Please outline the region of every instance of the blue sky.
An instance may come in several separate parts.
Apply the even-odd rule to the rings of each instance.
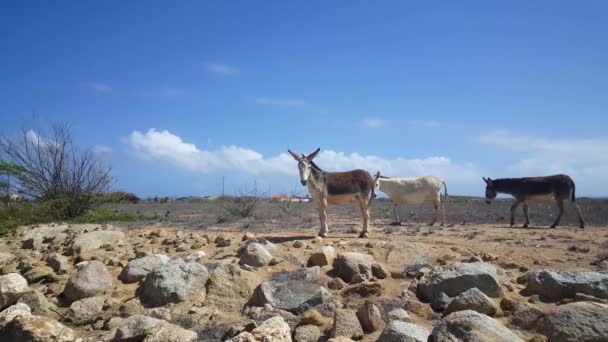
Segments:
[[[221,177],[225,176],[228,193],[254,183],[274,193],[295,188],[304,193],[297,176],[296,163],[285,154],[288,147],[303,153],[322,147],[319,164],[330,171],[362,168],[395,176],[439,175],[445,178],[452,194],[484,195],[481,176],[500,177],[568,173],[574,177],[580,195],[605,196],[608,170],[608,117],[608,22],[605,18],[608,8],[606,1],[511,1],[507,2],[465,1],[408,2],[404,1],[308,1],[218,1],[169,3],[152,1],[60,2],[5,1],[0,4],[0,130],[10,133],[24,124],[43,126],[51,122],[68,122],[79,145],[93,147],[113,168],[115,187],[144,195],[206,195],[221,192]]]

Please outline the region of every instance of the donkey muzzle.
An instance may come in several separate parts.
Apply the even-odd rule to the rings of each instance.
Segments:
[[[301,183],[303,186],[306,186],[307,182],[304,180],[302,180]]]

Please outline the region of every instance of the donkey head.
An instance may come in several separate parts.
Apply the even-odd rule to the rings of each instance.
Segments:
[[[485,192],[486,202],[487,204],[491,204],[491,201],[497,196],[497,192],[495,190],[494,186],[493,181],[489,178],[482,177],[486,184],[486,188]]]
[[[382,176],[381,177],[380,171],[376,171],[378,172],[373,176],[374,188],[374,194],[376,194],[379,192],[380,182],[381,181],[379,181]]]
[[[303,153],[300,157],[297,153],[295,153],[288,149],[288,151],[297,162],[298,160],[298,167],[302,185],[305,186],[312,173],[312,161],[320,151],[320,147],[317,150],[307,156],[303,155]]]

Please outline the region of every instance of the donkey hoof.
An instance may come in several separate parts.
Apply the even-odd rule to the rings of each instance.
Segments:
[[[360,233],[359,238],[368,238],[368,233]]]
[[[390,225],[393,226],[398,226],[402,224],[399,222],[391,222]]]
[[[327,234],[323,234],[319,233],[318,236],[322,238],[326,238],[329,236]]]
[[[527,223],[523,225],[523,228],[528,228],[528,224]]]
[[[584,229],[585,227],[584,223],[583,225],[582,223],[580,226],[581,229]]]
[[[549,227],[551,228],[556,228],[557,225],[554,224]]]

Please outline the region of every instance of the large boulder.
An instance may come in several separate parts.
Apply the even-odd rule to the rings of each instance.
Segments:
[[[540,326],[545,315],[541,310],[527,303],[517,303],[513,309],[511,316],[511,323],[522,328],[532,330],[536,330]]]
[[[70,226],[66,225],[59,225],[50,224],[46,225],[41,225],[28,231],[21,239],[22,247],[26,249],[33,249],[40,250],[45,248],[44,242],[53,241],[54,238],[59,235],[65,235],[66,231],[70,230]]]
[[[333,325],[330,331],[330,337],[336,337],[341,336],[358,339],[364,335],[363,330],[354,310],[344,309],[337,309],[334,314],[334,320]]]
[[[31,310],[29,306],[23,303],[18,303],[11,306],[1,312],[0,313],[0,329],[1,329],[13,320],[19,317],[23,317],[27,318],[32,317]]]
[[[453,312],[467,310],[471,310],[491,316],[495,316],[497,309],[496,305],[493,301],[477,288],[473,288],[462,293],[450,301],[445,310],[445,314],[449,314]]]
[[[377,306],[371,303],[366,303],[357,310],[356,314],[365,333],[371,333],[379,330],[383,327],[384,323],[380,310]]]
[[[112,277],[102,262],[94,260],[88,262],[83,266],[70,278],[65,286],[63,293],[65,300],[69,303],[85,298],[103,295],[106,294],[111,293],[113,289],[112,284]]]
[[[266,281],[257,287],[250,303],[251,305],[262,306],[269,304],[276,308],[292,312],[298,314],[323,303],[329,297],[329,293],[327,289],[320,284],[293,281],[285,282]]]
[[[191,262],[185,262],[178,260],[158,267],[147,274],[142,288],[141,295],[142,301],[152,306],[162,306],[171,303],[177,303],[199,296],[204,297],[205,285],[209,277],[209,273],[206,267],[200,264]]]
[[[594,296],[598,298],[603,298],[608,299],[608,273],[592,272],[555,272],[547,270],[537,270],[526,274],[527,286],[524,292],[527,295],[537,294],[544,299],[557,301],[563,298],[573,298],[576,293],[581,293]]]
[[[429,273],[422,277],[417,287],[418,296],[422,299],[430,302],[437,296],[443,292],[450,297],[454,297],[472,288],[477,288],[489,297],[496,298],[504,295],[497,277],[496,270],[494,266],[488,263],[478,262],[472,263],[456,263],[451,265],[434,267]]]
[[[145,278],[148,273],[157,267],[165,264],[169,262],[170,258],[168,256],[160,254],[156,254],[136,259],[130,261],[127,265],[121,272],[118,278],[125,283],[132,283],[137,282]]]
[[[154,318],[141,315],[135,315],[123,320],[121,326],[117,329],[114,337],[114,341],[119,342],[141,341],[148,342],[192,342],[197,340],[197,334],[192,331],[184,329],[178,326],[159,319]]]
[[[348,283],[356,276],[358,275],[366,279],[372,279],[372,265],[374,260],[372,256],[365,254],[353,252],[347,252],[343,253],[339,253],[333,264],[336,276]]]
[[[520,337],[489,316],[470,310],[461,311],[455,312],[443,318],[434,328],[431,336],[433,342],[471,341],[520,342],[524,342]]]
[[[93,322],[98,316],[104,312],[103,305],[104,307],[105,298],[101,297],[91,297],[75,301],[70,306],[68,313],[68,317],[70,317],[71,321],[77,324],[84,324]]]
[[[428,330],[422,327],[412,323],[394,320],[387,325],[378,339],[377,342],[426,342],[430,334]]]
[[[39,290],[30,289],[20,297],[18,302],[26,304],[31,310],[34,315],[44,316],[49,314],[49,309],[50,303],[46,298]]]
[[[246,271],[234,264],[223,263],[216,267],[212,272],[207,283],[207,294],[205,302],[206,306],[214,307],[226,312],[241,312],[242,308],[252,296],[256,288],[261,283],[259,277],[253,272]]]
[[[71,342],[75,340],[75,336],[73,330],[52,319],[40,316],[32,316],[28,317],[22,316],[14,319],[3,328],[0,332],[3,341],[8,342]]]
[[[260,267],[267,266],[273,258],[269,251],[261,244],[256,242],[247,244],[247,245],[239,251],[240,264],[252,266],[256,267]]]
[[[68,259],[64,256],[58,253],[52,253],[47,259],[47,265],[52,268],[55,273],[60,274],[65,274],[69,268],[69,264]]]
[[[125,236],[123,232],[117,231],[101,230],[99,231],[94,231],[78,235],[74,240],[71,248],[73,255],[76,255],[97,249],[104,245],[114,245],[118,244],[124,240]]]
[[[4,275],[0,276],[0,310],[1,310],[16,303],[23,294],[28,291],[28,284],[25,278],[23,278],[20,274],[16,273],[11,273]]]
[[[549,341],[571,341],[575,342],[582,341],[608,341],[608,305],[589,302],[577,302],[559,306],[547,314],[543,321],[544,333],[549,339]]]

